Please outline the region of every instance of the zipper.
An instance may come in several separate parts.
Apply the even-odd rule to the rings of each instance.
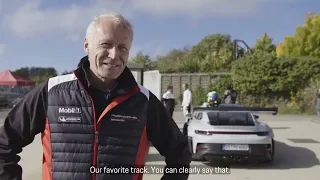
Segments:
[[[97,160],[98,146],[99,140],[98,138],[100,126],[99,127],[98,119],[96,117],[95,109],[94,104],[92,98],[88,92],[86,90],[80,81],[78,79],[79,84],[83,87],[84,91],[90,99],[92,106],[94,118],[94,144],[93,161],[93,165],[96,169],[97,167]],[[136,88],[136,91],[132,92],[133,93],[128,94],[128,96],[122,100],[121,101],[121,102],[125,100],[137,92],[138,89],[139,91],[139,88]],[[92,180],[96,180],[96,173],[93,173],[92,176]],[[77,73],[74,73],[77,78],[79,79],[76,74]]]
[[[90,95],[86,90],[83,85],[80,81],[81,80],[78,80],[79,83],[81,85],[84,90],[84,91],[86,94],[90,99],[92,106],[93,113],[94,119],[93,118],[94,122],[94,133],[95,131],[94,140],[94,144],[93,161],[93,165],[96,169],[97,167],[97,159],[98,143],[99,141],[98,140],[99,130],[97,126],[97,121],[96,116],[95,109],[92,97]],[[96,180],[96,173],[93,173],[92,176],[92,180]],[[78,79],[80,79],[77,77],[76,73],[74,73],[77,78]]]
[[[97,167],[97,156],[98,148],[99,138],[98,140],[99,130],[98,128],[96,116],[95,109],[93,101],[91,97],[87,91],[85,91],[89,97],[90,98],[93,110],[94,120],[94,133],[95,131],[94,140],[94,144],[93,161],[93,165],[96,169]],[[92,176],[92,180],[96,180],[96,173],[93,173]]]
[[[98,140],[99,135],[98,137],[99,133],[98,127],[96,132],[95,130],[95,137],[96,141],[95,139],[96,144],[99,144],[99,138]]]
[[[95,110],[93,101],[90,95],[87,93],[90,98],[92,104],[94,119],[94,129],[95,133],[94,138],[94,145],[93,160],[93,165],[96,169],[97,167],[97,159],[98,143],[98,134],[99,134],[97,126],[97,122]],[[96,173],[93,173],[92,176],[92,180],[96,180]]]
[[[94,133],[95,131],[94,140],[94,144],[93,161],[93,165],[96,169],[97,167],[97,158],[98,144],[99,140],[98,139],[99,131],[97,125],[97,121],[96,116],[95,109],[93,101],[91,97],[87,91],[85,91],[86,93],[89,97],[91,101],[93,111],[94,119],[93,118],[94,122]],[[96,173],[93,173],[92,176],[92,180],[96,180]]]

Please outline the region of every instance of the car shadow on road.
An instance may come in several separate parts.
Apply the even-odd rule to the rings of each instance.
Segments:
[[[271,129],[276,130],[283,130],[290,129],[290,127],[271,127]]]
[[[282,142],[276,141],[275,142],[275,149],[276,147],[274,161],[270,163],[266,163],[250,162],[245,163],[231,164],[230,167],[234,169],[294,169],[309,168],[318,165],[320,165],[320,162],[315,153],[311,150],[304,147],[298,147],[290,146]],[[203,163],[209,165],[211,164],[205,163]]]

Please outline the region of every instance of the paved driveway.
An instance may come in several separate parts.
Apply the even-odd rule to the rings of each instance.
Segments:
[[[311,116],[283,115],[275,116],[261,115],[261,121],[267,122],[274,130],[276,138],[276,154],[274,163],[269,165],[264,165],[244,164],[231,167],[230,174],[215,174],[211,175],[207,174],[193,174],[188,178],[191,180],[205,180],[209,179],[222,180],[268,180],[272,179],[277,180],[301,180],[305,179],[312,180],[318,180],[320,176],[320,165],[319,161],[320,157],[320,123],[314,121],[315,117]],[[32,144],[26,147],[21,154],[22,159],[20,164],[21,164],[24,170],[24,180],[41,180],[41,169],[42,153],[40,136],[37,136]],[[164,158],[159,154],[155,148],[151,147],[146,162],[149,168],[150,173],[152,171],[151,167],[155,168],[164,166]],[[208,170],[214,170],[222,172],[223,169],[217,169],[209,164],[205,164],[198,162],[192,162],[193,166],[201,171]],[[180,112],[178,110],[174,115],[177,124],[182,128],[183,124],[183,119]],[[161,178],[161,174],[145,174],[144,179],[149,180],[158,180]],[[7,111],[0,111],[0,123],[2,124]]]

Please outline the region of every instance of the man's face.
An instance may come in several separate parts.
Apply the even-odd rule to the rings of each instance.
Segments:
[[[94,73],[97,76],[104,81],[115,79],[119,77],[123,71],[127,63],[132,42],[132,38],[129,30],[124,27],[120,24],[118,24],[112,20],[108,19],[104,19],[99,22],[96,26],[91,35],[85,39],[84,46],[87,50],[90,63],[90,68]]]
[[[183,87],[186,91],[188,89],[187,85],[184,84]]]

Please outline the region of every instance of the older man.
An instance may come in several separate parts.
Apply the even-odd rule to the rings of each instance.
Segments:
[[[88,55],[84,57],[82,65],[71,74],[52,78],[38,86],[29,93],[14,107],[5,120],[4,124],[0,131],[0,180],[22,180],[22,169],[18,164],[20,159],[17,154],[21,152],[23,148],[32,142],[37,134],[42,133],[43,151],[43,180],[99,180],[114,179],[121,180],[142,179],[142,174],[132,174],[131,167],[143,167],[148,149],[149,140],[159,152],[165,157],[167,166],[176,168],[184,166],[189,167],[190,161],[190,155],[187,141],[164,107],[154,94],[137,84],[132,74],[126,66],[133,39],[132,25],[119,14],[115,13],[109,13],[97,17],[89,25],[84,42],[84,48]],[[188,179],[188,174],[165,174],[163,179]],[[129,172],[122,171],[122,175],[103,172],[121,167],[123,166],[129,168]]]

